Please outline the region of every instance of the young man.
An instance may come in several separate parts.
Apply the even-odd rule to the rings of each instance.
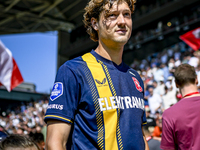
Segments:
[[[132,22],[131,15],[134,10],[134,6],[135,0],[91,0],[85,8],[84,21],[87,31],[90,35],[91,39],[99,43],[98,47],[90,52],[82,56],[66,62],[65,64],[61,66],[57,74],[56,80],[51,94],[48,108],[46,113],[45,120],[48,124],[47,131],[46,150],[60,150],[66,149],[97,150],[95,149],[108,150],[128,150],[132,149],[137,150],[141,150],[148,149],[147,143],[142,131],[142,125],[146,123],[143,98],[144,93],[144,88],[143,83],[138,73],[134,70],[130,68],[122,62],[122,55],[124,46],[130,37],[132,29]]]
[[[161,144],[161,148],[165,150],[187,150],[192,149],[196,150],[200,149],[200,116],[199,118],[200,110],[200,94],[199,94],[197,86],[198,82],[196,73],[194,67],[191,66],[187,64],[182,64],[176,69],[174,75],[177,88],[179,88],[180,92],[181,93],[183,98],[177,103],[172,106],[168,109],[164,111],[163,115],[162,136]]]

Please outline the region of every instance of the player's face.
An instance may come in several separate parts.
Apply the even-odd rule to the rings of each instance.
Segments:
[[[130,37],[132,29],[132,24],[131,11],[127,3],[125,2],[120,3],[118,4],[115,2],[112,7],[111,10],[110,9],[107,15],[104,10],[100,15],[100,16],[98,24],[98,30],[99,40],[100,40],[104,43],[112,42],[126,44],[126,43]],[[107,4],[104,8],[109,9],[109,7]]]

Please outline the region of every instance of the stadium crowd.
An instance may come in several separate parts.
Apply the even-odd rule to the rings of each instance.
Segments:
[[[44,117],[48,104],[48,100],[39,100],[36,102],[30,102],[26,104],[22,103],[22,105],[15,108],[15,110],[7,110],[5,113],[4,111],[0,117],[0,131],[4,132],[8,135],[17,134],[22,135],[26,135],[36,142],[40,148],[42,150],[44,149],[46,136],[46,125],[44,121],[43,122]],[[0,141],[2,140],[1,138]]]

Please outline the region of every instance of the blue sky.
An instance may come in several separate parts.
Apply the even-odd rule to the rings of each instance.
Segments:
[[[37,92],[46,93],[50,93],[50,90],[53,86],[54,81],[56,73],[57,59],[57,48],[58,38],[56,30],[55,32],[35,33],[11,34],[5,35],[0,35],[0,39],[4,44],[12,53],[15,60],[20,70],[25,82],[34,83],[36,86],[36,90]]]

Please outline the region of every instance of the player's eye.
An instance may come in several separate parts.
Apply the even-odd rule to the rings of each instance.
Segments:
[[[113,13],[111,13],[107,16],[111,19],[116,19],[117,18],[117,14]]]
[[[128,13],[124,13],[124,16],[127,17],[131,17],[131,14],[127,12]]]

